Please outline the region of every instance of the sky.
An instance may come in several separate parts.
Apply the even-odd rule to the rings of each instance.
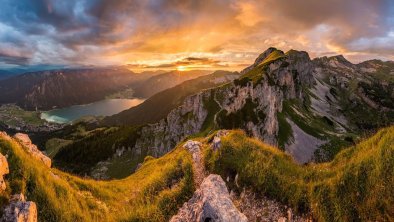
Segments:
[[[41,65],[60,66],[96,66],[127,65],[131,69],[139,70],[152,69],[216,69],[239,70],[252,63],[257,56],[269,47],[275,47],[284,51],[291,49],[307,51],[312,58],[342,54],[349,60],[355,63],[370,59],[394,60],[394,0],[228,0],[110,0],[0,0],[0,68],[37,66]]]

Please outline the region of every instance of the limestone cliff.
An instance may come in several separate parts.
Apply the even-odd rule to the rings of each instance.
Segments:
[[[291,50],[285,53],[274,48],[269,48],[257,58],[253,64],[242,71],[241,77],[227,84],[204,91],[187,98],[181,106],[173,110],[166,118],[155,124],[148,125],[143,128],[135,146],[137,154],[146,147],[152,155],[160,156],[172,149],[177,143],[186,137],[201,132],[208,132],[213,129],[228,129],[239,128],[244,130],[250,135],[272,145],[277,145],[291,154],[301,163],[309,161],[316,158],[321,160],[330,159],[337,152],[339,147],[351,145],[357,135],[387,125],[394,122],[394,63],[377,61],[369,61],[359,64],[352,64],[342,56],[326,57],[311,60],[307,52]],[[349,137],[348,132],[356,132],[354,137]],[[380,116],[370,115],[375,112]],[[326,147],[335,147],[330,150]]]
[[[313,76],[314,65],[306,52],[293,52],[286,55],[281,51],[271,48],[259,56],[254,64],[243,71],[244,75],[239,79],[219,87],[207,90],[187,98],[182,105],[171,112],[166,118],[155,124],[151,124],[142,128],[140,138],[136,141],[135,149],[138,155],[144,147],[149,149],[153,155],[159,156],[167,152],[186,136],[214,128],[242,128],[252,135],[276,146],[279,127],[277,117],[277,113],[282,111],[282,104],[285,99],[303,99],[302,85],[309,86],[314,83]],[[271,58],[273,53],[277,54],[276,58]]]

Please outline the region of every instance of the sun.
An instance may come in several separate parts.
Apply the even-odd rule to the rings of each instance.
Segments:
[[[178,66],[177,69],[179,71],[187,71],[188,70],[187,67],[183,66]]]

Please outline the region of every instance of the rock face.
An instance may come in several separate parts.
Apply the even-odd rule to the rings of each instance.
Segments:
[[[24,195],[22,194],[17,194],[12,196],[9,205],[5,207],[3,215],[1,219],[1,221],[8,222],[37,222],[37,208],[35,203],[31,201],[26,201]]]
[[[254,83],[250,81],[246,84],[240,84],[236,82],[232,82],[223,86],[204,91],[192,96],[188,97],[181,106],[174,110],[164,119],[157,123],[146,126],[141,130],[141,138],[137,140],[135,147],[138,150],[148,147],[151,154],[155,156],[159,156],[165,154],[179,142],[187,136],[197,133],[204,129],[209,124],[218,126],[218,128],[242,128],[252,135],[263,140],[268,143],[275,145],[277,144],[277,136],[279,128],[277,118],[277,113],[282,111],[282,103],[284,99],[302,98],[302,93],[298,86],[301,82],[306,85],[312,85],[314,80],[312,75],[314,66],[307,53],[303,52],[295,52],[279,60],[272,62],[267,69],[268,80],[263,73],[258,74],[263,80],[257,83]],[[252,106],[251,112],[260,114],[248,119],[243,119],[238,123],[233,123],[228,119],[233,117],[231,116],[244,115],[245,110]],[[241,73],[244,73],[258,66],[271,53],[276,50],[270,48],[259,57],[254,64]],[[207,118],[214,116],[212,119]]]
[[[26,134],[20,133],[18,133],[14,135],[14,138],[18,141],[24,146],[28,153],[29,153],[35,158],[38,160],[39,160],[45,164],[46,166],[51,167],[51,159],[45,155],[38,149],[36,145],[32,144],[32,143],[28,135]]]
[[[171,150],[178,142],[185,138],[185,136],[194,134],[199,132],[208,114],[208,110],[205,109],[203,101],[209,98],[210,93],[209,91],[188,97],[181,106],[171,111],[168,116],[157,123],[143,127],[141,131],[141,138],[136,141],[135,150],[141,150],[145,147],[149,149],[151,155],[156,157],[164,154]]]
[[[183,222],[188,221],[192,222],[196,221],[201,222],[205,221],[226,222],[246,222],[247,220],[246,216],[239,212],[234,205],[231,200],[227,189],[225,183],[219,175],[212,174],[205,178],[200,187],[194,194],[192,198],[186,203],[183,206],[179,211],[171,220],[173,222]]]
[[[6,189],[6,185],[3,176],[9,173],[9,168],[7,160],[5,156],[3,156],[0,152],[0,190],[4,191]]]
[[[337,139],[344,140],[347,132],[363,132],[369,129],[374,129],[394,122],[393,116],[394,110],[394,64],[388,62],[370,61],[359,64],[352,64],[342,56],[326,57],[311,60],[307,52],[291,50],[285,53],[274,48],[269,48],[256,59],[255,63],[242,71],[242,76],[232,82],[199,93],[187,98],[181,106],[175,109],[164,119],[154,124],[148,125],[143,128],[135,146],[137,154],[147,148],[149,154],[157,157],[166,153],[187,136],[214,128],[219,129],[243,129],[250,135],[272,145],[279,145],[290,153],[294,154],[293,147],[303,142],[297,140],[305,138],[293,134],[297,129],[294,125],[310,137],[310,141],[315,141],[307,150],[298,155],[293,155],[298,162],[303,163],[313,159],[318,148]],[[387,72],[387,76],[379,77],[381,72]],[[377,116],[369,116],[374,112],[379,112]],[[324,156],[326,151],[322,150]]]

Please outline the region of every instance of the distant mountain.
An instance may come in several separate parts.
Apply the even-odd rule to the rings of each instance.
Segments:
[[[15,75],[15,74],[6,70],[0,70],[0,81],[11,77],[14,75]]]
[[[239,77],[239,73],[235,72],[221,71],[217,71],[211,74],[206,75],[190,80],[184,82],[176,86],[160,92],[154,95],[141,104],[137,106],[121,112],[121,113],[106,118],[102,121],[106,125],[137,125],[150,123],[154,123],[167,116],[170,111],[181,105],[186,97],[197,93],[204,89],[208,89],[233,80]],[[146,88],[151,88],[148,86],[156,85],[160,85],[161,80],[168,82],[167,86],[172,85],[177,82],[199,75],[205,74],[205,72],[188,72],[179,77],[177,72],[171,72],[152,77],[140,85]],[[149,97],[149,96],[153,91],[146,90],[144,95]],[[175,75],[176,76],[173,82],[168,81]],[[136,95],[138,95],[138,86],[136,89]]]
[[[193,79],[207,74],[212,73],[212,71],[198,70],[194,70],[190,71],[172,71],[163,73],[152,77],[148,79],[142,84],[138,85],[133,88],[135,97],[147,98],[165,89],[170,88],[179,84],[187,80]]]
[[[139,74],[134,73],[122,67],[115,67],[111,68],[97,68],[75,69],[64,69],[58,70],[42,71],[27,73],[0,81],[0,103],[16,103],[23,108],[31,110],[37,108],[41,110],[45,110],[79,104],[93,102],[104,98],[108,95],[135,85],[159,73],[151,72],[147,72]]]

